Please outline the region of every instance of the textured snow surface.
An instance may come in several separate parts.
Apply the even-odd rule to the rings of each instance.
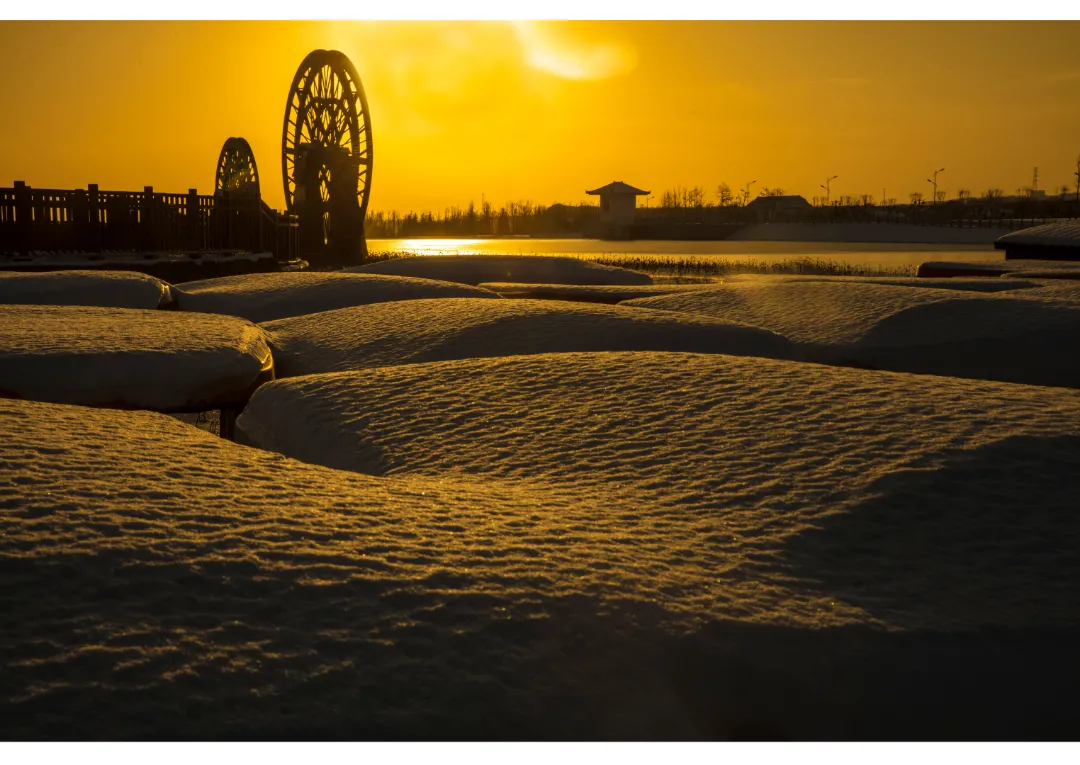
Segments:
[[[357,307],[264,323],[262,327],[270,334],[278,377],[450,359],[581,351],[645,350],[710,352],[790,358],[795,351],[790,342],[772,332],[709,317],[597,304],[540,300],[505,300],[446,299],[405,301]]]
[[[151,276],[129,271],[66,271],[44,272],[0,272],[0,304],[72,305],[127,308],[157,309],[173,302],[169,285]]]
[[[710,316],[763,327],[803,344],[805,360],[911,372],[1045,385],[1080,387],[1080,357],[1062,350],[1071,346],[1080,331],[1080,304],[1068,299],[1065,291],[1049,292],[1034,288],[987,294],[968,291],[835,281],[789,280],[735,281],[706,291],[626,301],[621,307],[636,306]]]
[[[393,259],[347,270],[352,272],[386,274],[428,278],[470,284],[489,282],[504,282],[569,285],[647,285],[652,283],[651,277],[641,272],[593,263],[574,258],[539,256],[509,256],[456,255],[403,258]]]
[[[626,300],[675,293],[691,292],[706,289],[718,283],[680,284],[666,284],[647,286],[531,284],[505,282],[490,282],[479,285],[509,298],[527,298],[607,303],[613,304]]]
[[[364,304],[425,298],[485,297],[498,298],[496,294],[479,288],[435,280],[364,274],[305,272],[272,272],[232,276],[187,283],[174,288],[180,310],[225,314],[260,322]]]
[[[364,450],[382,477],[330,470],[223,441],[165,416],[0,400],[0,730],[6,738],[706,738],[780,736],[796,739],[888,738],[1067,738],[1074,729],[1080,521],[1074,510],[1080,472],[1080,403],[1076,393],[693,354],[600,354],[449,362],[274,382],[258,409],[280,401],[274,427],[291,428],[302,407],[321,402],[322,413],[291,442]],[[342,419],[362,410],[368,425]]]
[[[306,462],[379,476],[459,477],[561,491],[578,499],[560,513],[567,548],[605,538],[622,551],[619,566],[634,567],[670,595],[669,607],[680,601],[715,615],[820,624],[865,620],[908,629],[1070,623],[1079,616],[1080,518],[1074,511],[1080,478],[1080,392],[850,369],[746,357],[641,352],[546,355],[463,360],[278,380],[259,388],[237,423],[247,442]],[[820,582],[828,604],[810,596],[803,575]],[[619,588],[619,578],[579,570],[578,575]],[[927,590],[920,579],[934,569],[949,577]]]
[[[248,322],[230,317],[151,310],[89,307],[34,306],[0,306],[0,395],[36,400],[86,405],[169,410],[243,402],[270,364],[270,351],[261,330]]]

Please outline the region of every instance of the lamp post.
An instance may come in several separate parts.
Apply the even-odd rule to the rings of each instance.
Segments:
[[[822,188],[826,191],[826,206],[829,206],[830,200],[830,188],[831,180],[838,178],[838,175],[826,179],[825,184],[820,186]]]
[[[747,205],[749,200],[750,186],[757,182],[755,181],[757,180],[749,182],[742,190],[743,194],[743,206]]]
[[[931,179],[928,178],[927,181],[933,185],[934,192],[933,193],[933,199],[932,204],[937,205],[937,177],[939,173],[944,171],[946,168],[942,168],[933,172],[933,178]]]
[[[1080,156],[1078,156],[1077,161],[1077,170],[1074,174],[1077,178],[1076,203],[1077,207],[1077,216],[1080,217]]]

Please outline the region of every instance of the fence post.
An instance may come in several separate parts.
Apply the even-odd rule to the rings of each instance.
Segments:
[[[155,249],[154,223],[153,200],[154,191],[152,186],[144,186],[143,194],[140,207],[141,211],[139,217],[139,228],[140,230],[138,239],[142,249],[147,251]]]
[[[14,194],[15,198],[16,246],[19,251],[25,253],[33,248],[33,237],[31,195],[31,189],[22,181],[14,181]]]
[[[89,223],[87,245],[89,249],[96,251],[100,250],[102,246],[102,231],[103,223],[101,219],[99,191],[98,184],[87,184],[87,214]]]
[[[90,236],[91,226],[88,208],[87,193],[80,189],[76,189],[68,196],[69,216],[68,227],[71,237],[71,248],[77,250],[85,250]]]
[[[199,235],[201,222],[200,217],[198,194],[196,189],[190,188],[187,193],[185,216],[187,227],[186,238],[187,246],[191,249],[196,250],[200,249]]]

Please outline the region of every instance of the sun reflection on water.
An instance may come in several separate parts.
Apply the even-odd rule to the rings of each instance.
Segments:
[[[440,238],[425,238],[421,239],[406,239],[396,240],[397,249],[417,255],[442,255],[481,254],[484,249],[478,245],[489,243],[482,239]]]

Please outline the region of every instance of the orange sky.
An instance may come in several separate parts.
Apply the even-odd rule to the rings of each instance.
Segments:
[[[928,192],[927,174],[944,165],[939,187],[948,191],[1029,186],[1034,165],[1039,167],[1041,189],[1073,183],[1080,146],[1080,22],[0,22],[0,60],[8,74],[0,130],[0,186],[19,178],[36,187],[75,188],[94,182],[108,189],[212,190],[215,162],[223,140],[235,134],[248,138],[259,164],[264,200],[281,207],[280,132],[288,87],[299,63],[312,48],[337,48],[352,58],[363,80],[372,114],[376,158],[370,209],[436,209],[474,199],[581,202],[584,190],[618,179],[657,193],[673,185],[740,186],[752,180],[812,197],[826,176],[837,175],[832,194],[883,193],[906,201],[909,191]]]

